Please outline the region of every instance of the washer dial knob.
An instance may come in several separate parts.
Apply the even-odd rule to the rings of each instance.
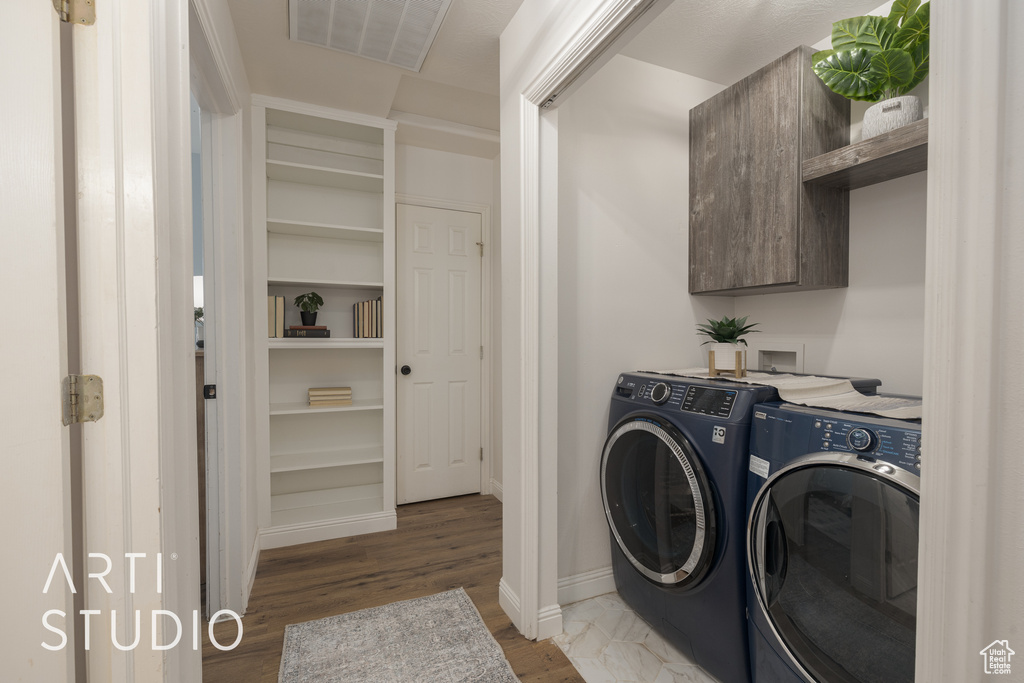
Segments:
[[[868,429],[860,428],[855,428],[850,431],[847,436],[847,442],[850,447],[859,452],[868,452],[873,450],[877,444],[877,438],[875,434]]]
[[[659,382],[654,385],[651,390],[651,400],[657,405],[664,404],[671,397],[671,389],[667,383]]]

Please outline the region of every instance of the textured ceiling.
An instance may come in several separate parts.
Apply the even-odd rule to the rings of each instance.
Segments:
[[[228,0],[250,85],[254,92],[387,118],[392,111],[415,115],[399,126],[399,140],[412,121],[433,125],[420,117],[481,129],[497,131],[499,116],[498,37],[524,0],[454,0],[419,73],[327,49],[289,41],[288,0]],[[815,44],[829,35],[832,21],[873,11],[882,0],[675,0],[621,52],[628,56],[725,85],[737,81],[800,44]],[[496,154],[497,144],[493,139],[477,154],[484,156]],[[417,145],[427,137],[420,129]]]
[[[832,22],[845,18],[866,14],[882,4],[884,0],[730,0],[726,2],[711,2],[707,0],[675,0],[620,53],[627,56],[724,85],[732,84],[801,44],[813,45],[830,35]]]
[[[228,0],[252,92],[384,117],[394,109],[473,126],[498,130],[498,42],[500,34],[523,0],[454,0],[419,73],[310,45],[289,41],[288,0]]]

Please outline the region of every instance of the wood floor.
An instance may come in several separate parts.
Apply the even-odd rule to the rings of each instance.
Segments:
[[[244,636],[238,648],[223,653],[206,641],[203,653],[203,680],[207,683],[277,683],[285,626],[462,587],[475,604],[496,640],[500,643],[517,676],[526,683],[584,682],[564,655],[551,641],[535,642],[522,638],[498,604],[497,595],[501,569],[501,505],[494,497],[474,495],[398,507],[398,530],[262,552],[248,610],[243,618]],[[228,645],[236,638],[234,621],[216,626],[217,641]]]

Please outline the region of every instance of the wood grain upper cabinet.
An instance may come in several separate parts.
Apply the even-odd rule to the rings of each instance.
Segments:
[[[691,110],[689,135],[690,149],[689,290],[691,294],[743,295],[785,291],[845,287],[848,279],[848,225],[849,203],[848,190],[802,184],[801,161],[849,144],[850,101],[830,91],[811,71],[812,47],[801,46]]]

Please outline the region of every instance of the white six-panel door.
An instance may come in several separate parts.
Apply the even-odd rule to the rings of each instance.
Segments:
[[[481,463],[481,216],[477,213],[399,204],[397,210],[397,367],[408,367],[409,374],[397,374],[397,459],[397,500],[399,504],[480,492]]]

